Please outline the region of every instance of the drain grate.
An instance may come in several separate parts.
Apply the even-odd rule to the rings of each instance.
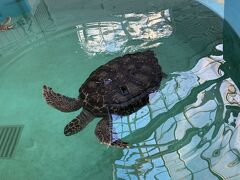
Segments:
[[[22,125],[15,125],[13,126],[0,126],[0,158],[10,158],[12,157],[18,141],[20,137],[23,127]]]

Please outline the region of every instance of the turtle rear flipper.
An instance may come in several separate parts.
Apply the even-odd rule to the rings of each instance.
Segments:
[[[47,103],[48,104],[53,107],[63,112],[70,112],[78,110],[82,107],[82,104],[80,99],[72,98],[62,95],[58,93],[56,93],[51,89],[53,88],[47,87],[45,84],[43,87],[43,95]]]
[[[115,134],[112,130],[112,125],[111,121],[112,121],[111,117],[104,117],[97,125],[95,130],[95,134],[101,143],[116,147],[123,148],[129,147],[128,144],[128,143],[114,137],[114,133]]]

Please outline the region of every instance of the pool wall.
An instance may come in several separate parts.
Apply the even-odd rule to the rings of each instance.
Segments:
[[[0,20],[4,20],[3,19],[8,16],[15,17],[16,17],[24,13],[26,13],[32,11],[32,9],[31,5],[29,0],[23,0],[15,2],[17,1],[15,0],[1,0],[0,3]],[[30,0],[32,1],[34,0]]]
[[[226,72],[228,72],[228,77],[229,75],[240,89],[240,87],[239,76],[238,76],[240,68],[239,62],[240,50],[240,43],[239,39],[240,35],[240,22],[239,24],[240,15],[239,11],[240,7],[240,1],[238,0],[197,0],[201,3],[209,8],[215,12],[221,17],[224,19],[223,30],[224,55],[224,59],[225,59],[227,63],[225,64]]]
[[[224,0],[198,0],[199,2],[208,7],[216,13],[223,18],[224,18]]]
[[[240,22],[239,24],[240,14],[239,10],[240,8],[240,1],[238,0],[226,0],[225,2],[224,9],[225,7],[224,12],[225,15],[224,16],[225,19],[231,26],[237,34],[239,37],[240,35]]]
[[[238,0],[198,0],[199,2],[208,7],[215,12],[220,16],[226,20],[237,34],[239,37],[240,35],[240,22],[239,24],[240,15],[239,11],[240,7],[240,1]]]

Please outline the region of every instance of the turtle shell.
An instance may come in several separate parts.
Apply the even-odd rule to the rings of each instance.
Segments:
[[[152,51],[149,50],[144,52],[139,52],[132,54],[127,54],[121,57],[118,57],[101,66],[91,73],[79,90],[80,95],[79,96],[83,103],[83,108],[84,108],[91,112],[96,116],[102,116],[108,113],[113,113],[121,115],[126,115],[136,111],[148,103],[148,98],[149,94],[155,91],[159,88],[162,77],[162,71],[157,59]]]

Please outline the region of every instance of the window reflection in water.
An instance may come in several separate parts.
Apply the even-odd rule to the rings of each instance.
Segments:
[[[166,10],[158,12],[150,12],[146,14],[139,14],[133,13],[116,16],[120,21],[113,21],[97,22],[82,24],[76,26],[78,30],[77,33],[81,46],[90,54],[101,53],[101,52],[110,53],[121,51],[126,52],[131,52],[140,49],[155,47],[160,45],[159,39],[165,37],[170,36],[173,31],[171,24],[171,20],[169,10]]]
[[[239,127],[240,121],[239,110],[240,92],[232,80],[224,74],[220,67],[225,63],[222,56],[211,55],[211,56],[200,59],[194,68],[186,72],[176,72],[172,74],[172,77],[161,90],[150,97],[150,104],[144,107],[137,112],[127,117],[123,117],[113,116],[113,129],[117,132],[120,137],[133,136],[133,142],[140,142],[133,144],[133,148],[124,150],[121,158],[115,161],[114,166],[115,176],[127,179],[164,179],[172,177],[179,179],[191,178],[202,179],[206,178],[215,179],[222,177],[228,178],[238,176],[239,162],[239,135],[240,131]],[[222,46],[221,44],[216,47],[217,51],[222,51]],[[145,136],[142,134],[149,134],[148,129],[151,129],[150,136]]]

